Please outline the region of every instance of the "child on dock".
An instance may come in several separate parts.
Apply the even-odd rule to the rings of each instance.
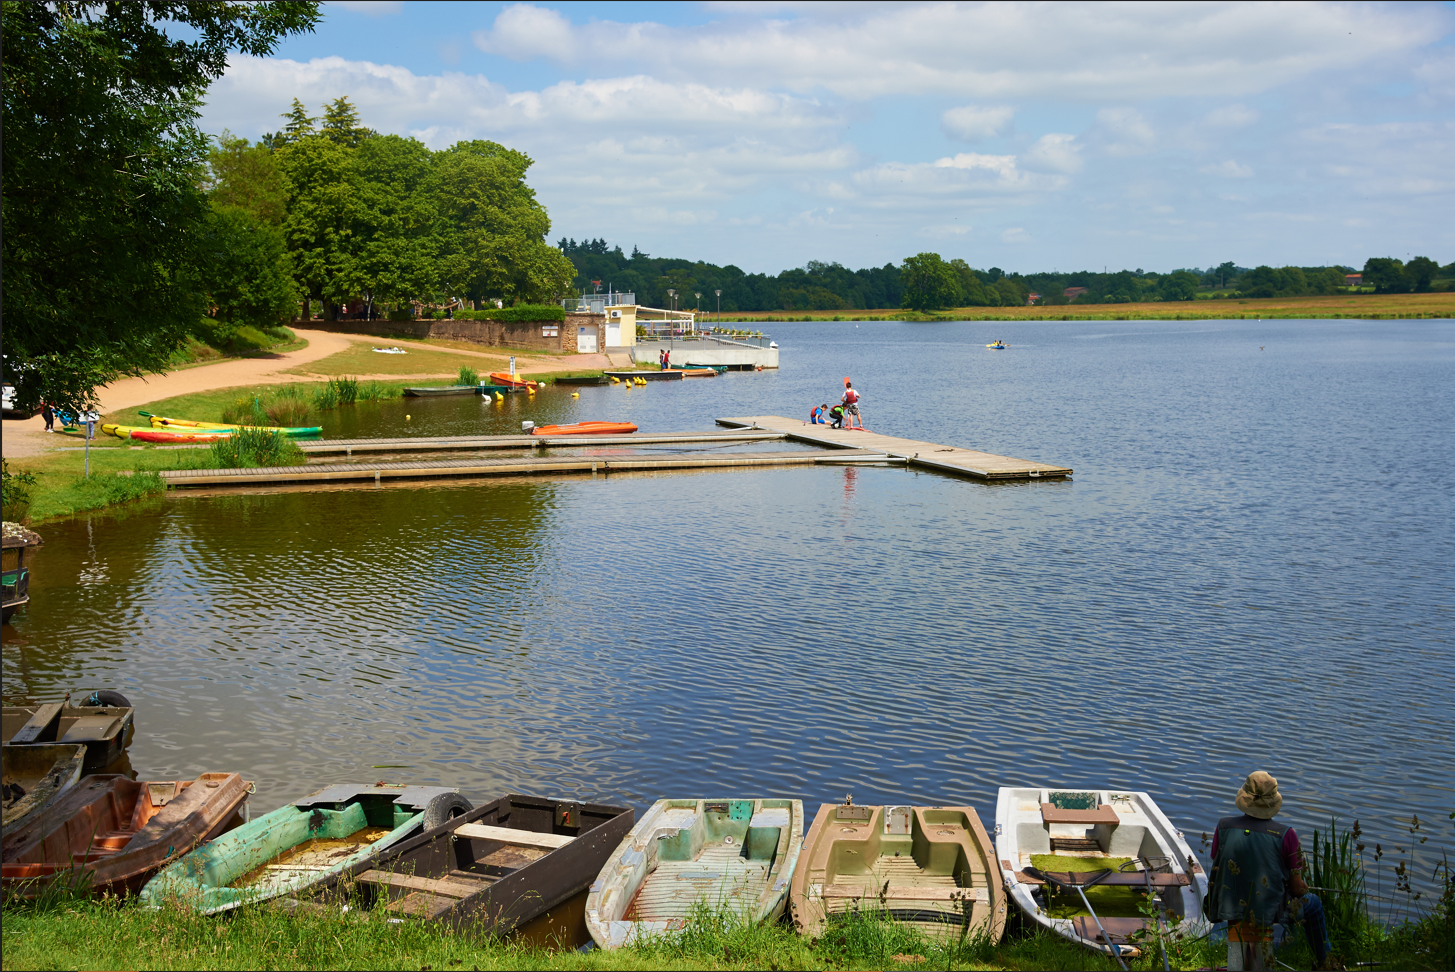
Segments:
[[[844,380],[845,391],[840,403],[849,420],[849,428],[853,427],[854,419],[858,418],[859,428],[864,429],[858,406],[861,397],[858,392],[853,389],[850,379],[846,376]]]

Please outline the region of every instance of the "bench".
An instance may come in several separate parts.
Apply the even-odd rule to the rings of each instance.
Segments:
[[[1091,825],[1104,824],[1115,826],[1121,821],[1111,804],[1101,804],[1095,809],[1064,809],[1058,808],[1049,803],[1041,803],[1042,822],[1046,824],[1086,824]]]
[[[938,901],[950,902],[968,899],[972,901],[989,901],[988,888],[890,886],[886,889],[878,890],[872,887],[849,885],[827,885],[822,888],[821,898],[828,899],[878,900],[881,896],[886,900]]]
[[[1149,878],[1151,887],[1158,888],[1182,887],[1190,885],[1190,879],[1184,874],[1137,871],[1117,871],[1094,882],[1096,886],[1147,887]],[[1044,872],[1060,882],[1069,885],[1089,885],[1102,872],[1096,871],[1079,872]],[[1030,885],[1040,885],[1048,883],[1023,871],[1016,871],[1015,876],[1018,882]]]
[[[484,885],[475,885],[369,869],[356,877],[357,882],[385,885],[452,898],[463,899],[481,890]]]

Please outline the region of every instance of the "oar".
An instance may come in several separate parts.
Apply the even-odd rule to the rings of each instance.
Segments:
[[[145,411],[139,411],[138,414],[143,417],[153,417],[153,413]]]
[[[1114,873],[1110,868],[1101,870],[1096,876],[1083,884],[1067,884],[1034,867],[1026,867],[1023,872],[1029,876],[1061,888],[1073,887],[1080,896],[1088,912],[1094,920],[1103,939],[1110,946],[1117,961],[1123,972],[1129,972],[1128,967],[1122,958],[1119,945],[1112,941],[1088,900],[1083,888],[1093,886]]]

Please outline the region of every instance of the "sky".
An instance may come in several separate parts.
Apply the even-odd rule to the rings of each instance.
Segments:
[[[529,182],[553,219],[550,239],[602,237],[615,246],[774,273],[815,260],[878,267],[926,250],[1012,271],[1205,267],[1221,263],[1361,266],[1371,255],[1455,261],[1455,3],[841,3],[539,3],[329,2],[316,32],[285,40],[270,58],[236,56],[208,93],[202,127],[255,139],[278,128],[294,96],[319,115],[325,102],[346,94],[376,131],[415,137],[436,150],[467,139],[491,139],[532,156]]]

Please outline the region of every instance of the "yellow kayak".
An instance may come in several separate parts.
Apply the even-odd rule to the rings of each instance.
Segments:
[[[154,428],[181,431],[189,430],[198,433],[219,432],[233,432],[245,427],[240,425],[202,422],[165,417],[142,413],[146,415]],[[319,436],[322,431],[321,427],[279,427],[259,426],[270,431],[280,433],[290,437]]]

